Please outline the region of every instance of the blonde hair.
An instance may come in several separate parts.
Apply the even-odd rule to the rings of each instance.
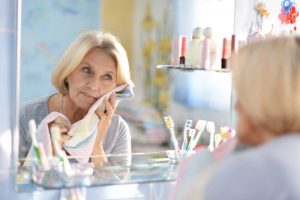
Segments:
[[[109,33],[103,33],[99,31],[92,31],[90,32],[82,33],[67,49],[61,57],[52,74],[52,82],[53,86],[57,88],[57,90],[63,94],[68,93],[68,87],[65,82],[65,80],[76,68],[81,62],[88,52],[95,48],[100,48],[106,53],[114,59],[117,65],[117,85],[125,84],[126,83],[133,86],[133,82],[130,78],[130,73],[128,60],[126,52],[124,48],[121,44],[116,37]]]
[[[233,71],[233,81],[238,101],[254,124],[276,134],[279,134],[296,131],[300,131],[300,38],[289,36],[291,37],[283,37],[275,38],[253,43],[243,48],[232,58],[231,63]]]

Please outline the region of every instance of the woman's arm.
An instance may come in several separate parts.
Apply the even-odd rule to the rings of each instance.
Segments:
[[[97,130],[97,134],[92,152],[91,157],[91,162],[93,162],[95,166],[101,166],[104,164],[103,163],[107,162],[107,158],[106,158],[104,150],[103,145],[104,138],[111,124],[111,119],[116,107],[116,103],[115,94],[112,94],[109,100],[109,101],[105,98],[103,102],[105,106],[105,111],[102,111],[99,109],[95,111],[99,118],[99,120]]]
[[[116,129],[118,133],[117,137],[115,141],[114,145],[111,150],[111,154],[116,155],[118,156],[112,156],[108,158],[109,162],[115,163],[119,165],[123,165],[128,166],[131,164],[131,136],[129,127],[127,123],[119,116],[118,119],[118,126]]]

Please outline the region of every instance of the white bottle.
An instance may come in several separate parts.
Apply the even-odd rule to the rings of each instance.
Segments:
[[[204,38],[201,43],[202,43],[201,48],[202,48],[202,52],[200,56],[201,58],[201,67],[205,68],[206,69],[210,69],[214,64],[216,60],[216,46],[215,42],[213,38],[213,31],[211,27],[206,27],[203,32]]]
[[[201,47],[201,42],[203,39],[202,28],[200,27],[195,27],[192,34],[192,40],[189,42],[187,50],[187,64],[189,64],[193,66],[194,67],[200,67],[201,56],[200,58],[199,54],[200,55],[202,50]]]

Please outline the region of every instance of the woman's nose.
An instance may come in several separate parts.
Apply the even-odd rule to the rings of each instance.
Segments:
[[[88,86],[91,90],[99,93],[100,96],[101,92],[101,86],[100,82],[97,78],[93,78],[88,81]]]

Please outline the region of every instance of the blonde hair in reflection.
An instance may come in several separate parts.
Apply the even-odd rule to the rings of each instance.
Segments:
[[[241,49],[237,54],[232,57],[231,64],[233,71],[233,81],[236,94],[239,102],[253,123],[258,126],[272,132],[277,135],[289,132],[300,131],[300,38],[291,36],[289,37],[280,37],[257,42],[250,44]]]
[[[109,33],[103,33],[99,31],[92,31],[90,32],[82,33],[67,49],[61,57],[52,74],[52,82],[53,86],[57,88],[57,90],[63,94],[68,93],[68,88],[67,84],[65,80],[76,68],[81,62],[88,52],[95,48],[98,48],[102,50],[114,59],[117,65],[117,85],[125,84],[126,83],[132,86],[134,85],[130,77],[130,72],[128,60],[126,52],[124,48],[121,44],[116,37]]]

